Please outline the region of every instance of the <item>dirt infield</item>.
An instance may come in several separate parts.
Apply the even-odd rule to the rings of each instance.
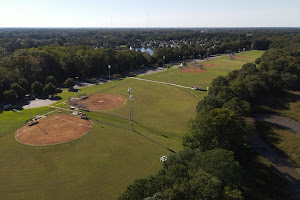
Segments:
[[[78,138],[82,136],[88,132],[92,127],[92,122],[87,120],[82,119],[65,114],[57,114],[41,119],[37,124],[30,126],[24,126],[17,131],[15,136],[18,141],[24,144],[34,146],[42,146],[53,145],[67,142]]]
[[[205,67],[216,67],[218,65],[214,64],[207,63],[203,63],[201,64]]]
[[[78,106],[78,104],[81,104],[87,107],[87,109],[94,111],[104,110],[118,107],[124,104],[125,103],[125,99],[122,97],[118,95],[110,94],[97,94],[89,96],[88,97],[88,98],[80,100],[80,101],[77,100],[70,103],[71,106]]]
[[[202,69],[198,68],[186,67],[188,68],[183,68],[178,70],[182,72],[195,73],[202,73],[208,71],[206,69]]]

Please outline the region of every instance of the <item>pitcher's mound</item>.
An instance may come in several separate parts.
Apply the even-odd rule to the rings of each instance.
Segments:
[[[35,146],[40,146],[53,145],[67,142],[78,138],[82,136],[89,131],[92,127],[92,121],[85,120],[78,117],[74,117],[66,114],[57,114],[41,119],[37,124],[30,126],[26,125],[21,128],[17,131],[15,136],[18,141],[24,144]]]
[[[121,96],[112,94],[96,94],[94,95],[89,96],[85,99],[77,100],[70,103],[70,105],[76,107],[80,106],[81,107],[85,107],[89,110],[96,111],[104,110],[118,107],[124,104],[125,103],[125,99]]]
[[[182,72],[195,73],[202,73],[208,71],[206,69],[196,68],[189,67],[180,69],[178,70]]]

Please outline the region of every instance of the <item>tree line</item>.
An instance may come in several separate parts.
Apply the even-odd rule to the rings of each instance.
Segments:
[[[277,190],[268,188],[264,185],[253,184],[253,179],[249,173],[254,170],[248,167],[252,156],[249,150],[248,138],[251,132],[255,128],[255,124],[248,118],[262,102],[261,100],[266,97],[284,95],[286,90],[300,90],[300,55],[299,44],[292,43],[284,48],[273,48],[265,52],[262,57],[256,60],[256,64],[249,63],[242,66],[241,70],[235,70],[224,76],[219,76],[213,80],[207,96],[199,102],[196,108],[197,116],[188,122],[188,131],[183,140],[184,149],[177,153],[170,155],[167,161],[163,163],[163,168],[157,174],[145,179],[138,179],[132,185],[128,186],[126,190],[118,199],[134,199],[160,200],[169,199],[228,199],[232,200],[239,199],[281,199],[288,198]]]

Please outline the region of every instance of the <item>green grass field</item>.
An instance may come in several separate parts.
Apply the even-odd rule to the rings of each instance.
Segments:
[[[160,156],[176,152],[183,148],[182,143],[182,138],[187,131],[187,121],[196,114],[196,106],[199,100],[189,92],[192,92],[200,97],[206,96],[206,92],[185,90],[173,86],[130,79],[111,82],[111,89],[108,83],[93,86],[81,89],[81,93],[93,94],[98,93],[106,93],[122,95],[126,100],[125,104],[117,108],[104,111],[100,113],[94,112],[86,112],[91,118],[99,121],[101,123],[94,123],[91,131],[79,139],[63,144],[45,147],[31,147],[18,143],[14,137],[14,133],[29,117],[29,110],[23,110],[19,113],[9,111],[0,114],[0,178],[0,199],[81,199],[116,199],[136,178],[143,178],[156,173],[161,168],[162,164],[159,160]],[[228,73],[222,69],[223,64],[206,73],[193,75],[201,75],[193,77],[193,81],[205,79],[208,86],[212,79],[218,75],[223,75]],[[128,96],[127,88],[132,87],[134,98],[134,124],[136,132],[130,131]],[[65,101],[71,96],[76,96],[76,92],[64,91],[57,95],[63,98],[54,105],[68,107],[58,103]],[[49,107],[32,109],[33,115],[46,113],[54,109]],[[164,73],[155,73],[144,77],[156,77],[164,76]],[[181,78],[188,81],[191,77],[185,72]],[[252,51],[254,58],[263,52]],[[235,69],[242,63],[235,59],[236,64]],[[208,62],[219,62],[222,57]],[[209,73],[209,77],[202,76]]]
[[[228,63],[228,71],[232,71],[240,68],[244,64],[251,62],[252,63],[265,52],[256,50],[252,51],[236,54],[239,56],[243,56],[243,58],[236,58],[233,60],[231,60],[224,55],[222,55],[218,58],[212,59],[208,61],[203,61],[203,63],[207,63],[216,65],[216,67],[203,67],[208,71],[201,73],[191,73],[181,72],[176,69],[171,69],[167,71],[161,73],[157,73],[146,75],[142,75],[138,77],[162,82],[166,82],[174,83],[186,86],[198,85],[203,87],[205,90],[207,86],[210,86],[211,81],[216,77],[220,75],[227,75],[227,61]],[[191,68],[191,65],[186,66]]]
[[[146,177],[157,172],[163,164],[158,159],[163,155],[167,155],[182,148],[181,140],[186,131],[187,120],[195,115],[195,107],[198,101],[195,97],[188,93],[175,87],[133,80],[119,82],[118,86],[107,89],[108,84],[81,89],[89,94],[100,92],[118,94],[128,99],[127,88],[132,87],[135,98],[134,105],[134,120],[140,124],[135,124],[135,132],[103,124],[94,123],[92,130],[83,137],[68,143],[46,147],[34,147],[26,146],[17,142],[14,137],[15,130],[22,125],[25,120],[29,118],[29,110],[22,110],[21,113],[5,112],[1,113],[0,124],[6,129],[0,129],[5,133],[10,130],[10,134],[3,135],[0,139],[0,149],[2,155],[0,159],[1,175],[0,186],[0,199],[116,199],[125,189],[131,183],[138,178]],[[119,108],[108,110],[105,113],[121,116],[125,119],[94,112],[88,112],[89,116],[102,122],[129,128],[131,127],[128,119],[128,100]],[[45,107],[44,108],[32,109],[33,115],[46,113],[54,108]],[[63,101],[76,93],[66,92],[60,93]],[[12,127],[11,119],[16,121]]]

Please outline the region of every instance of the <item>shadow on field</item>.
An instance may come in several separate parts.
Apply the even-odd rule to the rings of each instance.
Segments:
[[[99,124],[104,124],[110,126],[111,126],[125,130],[126,130],[130,131],[135,132],[141,136],[161,146],[165,148],[171,152],[173,153],[177,153],[175,151],[167,147],[162,144],[161,144],[158,142],[157,142],[154,140],[142,134],[137,131],[132,130],[124,127],[110,124],[105,122],[100,122],[99,120],[91,119],[95,122]],[[104,127],[102,126],[101,126],[102,128]]]
[[[135,123],[144,128],[159,135],[166,138],[170,138],[167,136],[162,134],[147,127],[137,122],[135,122]]]
[[[288,156],[281,150],[274,145],[280,143],[280,139],[279,139],[274,131],[276,129],[283,130],[287,130],[282,127],[278,125],[263,121],[256,121],[256,128],[259,136],[263,138],[269,145],[271,145],[274,150],[282,156],[286,158],[288,158]],[[275,159],[272,161],[275,162],[274,165],[275,164],[279,164],[275,161],[277,160]],[[284,164],[287,165],[287,163]]]
[[[167,147],[163,145],[148,137],[136,131],[133,132],[135,132],[142,136],[155,143],[165,148],[171,152],[174,153],[176,153],[174,150],[170,149]]]

